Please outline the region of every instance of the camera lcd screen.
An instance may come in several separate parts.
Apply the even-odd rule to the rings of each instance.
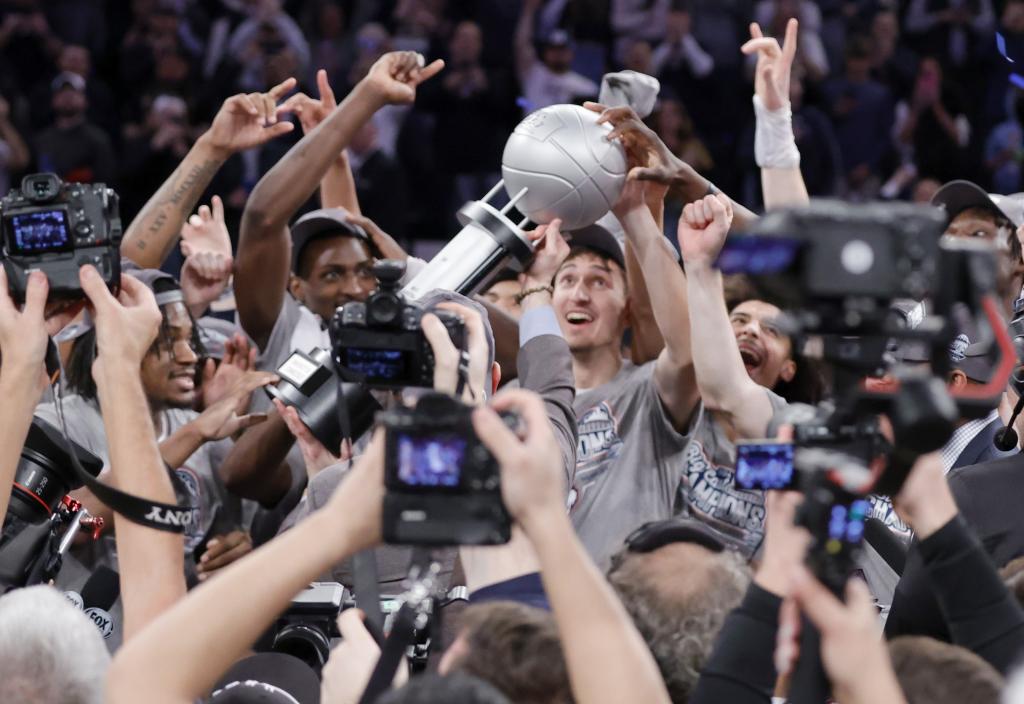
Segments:
[[[870,512],[870,503],[865,500],[857,500],[848,506],[840,504],[834,505],[831,510],[828,531],[829,539],[852,545],[859,545],[863,538],[865,521]]]
[[[715,264],[724,274],[735,274],[739,273],[755,275],[775,274],[787,271],[794,263],[803,245],[800,240],[776,237],[751,236],[729,236]]]
[[[793,461],[793,445],[788,443],[761,442],[757,443],[738,443],[735,473],[736,483],[744,489],[779,490],[794,488],[795,476]]]
[[[397,473],[399,481],[407,486],[420,487],[459,487],[462,465],[467,445],[465,438],[456,435],[426,436],[412,436],[403,434],[397,437]]]
[[[408,364],[407,351],[390,349],[375,349],[350,347],[345,349],[345,359],[344,366],[372,381],[400,381],[405,378]]]
[[[35,254],[56,251],[64,251],[70,248],[72,244],[66,214],[63,208],[10,215],[6,220],[9,236],[8,241],[12,253],[23,254]]]

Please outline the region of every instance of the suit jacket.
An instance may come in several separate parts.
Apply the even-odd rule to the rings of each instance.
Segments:
[[[1020,521],[1020,507],[1024,505],[1024,455],[1014,454],[981,464],[953,469],[948,476],[949,484],[961,514],[968,525],[977,535],[996,566],[1001,566],[1024,553],[1024,522]],[[916,541],[908,553],[906,566],[895,593],[892,607],[885,629],[888,637],[911,634],[927,635],[949,641],[949,633],[927,578]]]
[[[976,435],[958,457],[951,470],[983,463],[1004,457],[1016,455],[1018,450],[1004,451],[998,450],[994,443],[996,434],[1004,427],[1002,419],[996,418]]]

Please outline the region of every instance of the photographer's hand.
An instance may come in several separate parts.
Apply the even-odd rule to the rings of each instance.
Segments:
[[[474,404],[484,403],[491,378],[491,370],[488,365],[489,353],[482,317],[476,310],[453,302],[443,302],[437,307],[457,314],[464,320],[466,337],[466,351],[469,357],[468,372],[462,396],[463,401]],[[455,396],[459,383],[461,354],[451,340],[446,329],[437,316],[428,313],[421,318],[423,332],[434,353],[434,390]]]
[[[859,578],[848,580],[844,603],[838,599],[803,567],[799,565],[792,574],[792,598],[820,632],[822,663],[832,684],[835,699],[846,704],[903,704],[905,699],[892,668],[887,648],[881,633],[877,612],[867,587]],[[787,600],[780,616],[780,634],[797,635],[799,628],[799,614]],[[790,644],[784,657],[777,656],[777,661],[793,662],[799,652]]]
[[[807,530],[794,524],[795,514],[803,499],[803,495],[794,491],[766,491],[765,495],[766,499],[766,521],[763,557],[755,575],[755,582],[764,589],[780,597],[789,596],[791,581],[793,570],[803,563],[810,540],[810,535]]]
[[[301,420],[295,408],[284,404],[278,399],[274,399],[273,403],[279,414],[298,443],[306,468],[307,476],[310,480],[320,472],[328,467],[352,458],[352,448],[350,440],[344,438],[338,455],[331,453],[312,433]]]
[[[914,531],[919,540],[926,539],[957,516],[958,510],[947,480],[939,453],[929,453],[918,458],[893,503],[898,514]]]
[[[170,478],[160,458],[150,407],[143,388],[140,373],[141,364],[158,332],[161,315],[152,292],[136,279],[123,274],[120,293],[115,299],[94,267],[88,266],[80,268],[80,283],[89,300],[95,325],[98,354],[92,368],[104,421],[111,473],[118,488],[133,495],[168,504],[177,502]],[[126,643],[155,618],[185,594],[184,569],[184,539],[182,535],[160,531],[128,521],[116,513],[114,520],[124,614]]]
[[[341,639],[339,644],[331,650],[330,656],[322,671],[321,704],[358,704],[380,656],[380,647],[366,628],[362,610],[349,608],[338,614],[337,622]],[[396,673],[393,683],[394,687],[401,687],[408,679],[408,670],[403,660]]]
[[[216,579],[209,579],[161,614],[152,624],[118,651],[107,675],[107,701],[117,704],[136,702],[140,691],[160,691],[160,701],[187,704],[205,696],[230,665],[245,653],[298,592],[337,563],[380,542],[383,498],[383,438],[380,430],[336,490],[325,507],[255,551],[219,571]],[[173,668],[165,667],[167,661],[176,663]]]
[[[52,318],[44,319],[47,297],[49,289],[46,274],[37,271],[29,274],[24,306],[20,312],[8,292],[8,282],[4,269],[0,265],[0,398],[4,399],[0,413],[0,487],[11,487],[35,407],[47,383],[44,361],[50,337],[66,325],[77,312],[68,310]],[[6,515],[10,494],[9,490],[0,491],[0,521]]]
[[[519,390],[507,390],[494,399],[493,409],[518,412],[525,429],[521,439],[508,429],[492,408],[477,408],[472,419],[477,435],[500,463],[502,497],[509,512],[527,534],[540,561],[542,580],[561,636],[574,699],[581,704],[617,701],[669,702],[669,696],[652,656],[622,605],[575,535],[562,496],[562,458],[542,401],[535,393]]]

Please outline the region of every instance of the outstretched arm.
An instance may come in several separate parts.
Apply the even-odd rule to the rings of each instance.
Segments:
[[[743,45],[742,50],[745,54],[757,54],[754,106],[756,120],[755,143],[755,157],[760,168],[765,209],[770,210],[782,207],[806,205],[810,200],[799,166],[800,155],[795,143],[792,125],[792,111],[789,92],[792,63],[797,49],[798,20],[794,18],[789,20],[783,45],[781,50],[776,39],[764,37],[757,22],[750,25],[751,40]]]
[[[294,87],[295,79],[288,79],[264,94],[235,95],[225,101],[208,131],[200,137],[178,167],[151,198],[128,227],[121,245],[121,254],[144,268],[159,268],[171,251],[188,216],[220,167],[234,153],[262,144],[293,129],[291,122],[277,122],[276,100]]]
[[[107,702],[137,702],[139,691],[159,692],[159,702],[188,704],[206,695],[223,672],[252,645],[295,595],[324,572],[361,549],[370,547],[380,542],[381,508],[383,501],[383,437],[377,436],[331,498],[329,504],[305,521],[219,572],[216,578],[205,581],[157,619],[118,652],[110,668],[107,683]]]
[[[647,289],[654,316],[666,344],[657,358],[654,379],[660,398],[677,429],[684,429],[699,399],[694,373],[690,339],[690,328],[686,305],[687,284],[669,243],[662,235],[644,199],[645,182],[629,179],[614,210],[624,229],[628,241],[635,250],[644,282],[651,282]]]
[[[533,25],[537,11],[542,0],[524,0],[522,9],[516,26],[514,38],[517,77],[522,84],[525,80],[537,59],[535,50],[533,46]]]
[[[598,123],[609,122],[614,128],[607,138],[620,137],[631,150],[647,153],[649,161],[647,166],[637,166],[630,170],[630,177],[643,181],[653,181],[667,187],[685,203],[692,203],[708,195],[721,193],[711,182],[674,154],[655,133],[644,125],[632,108],[624,107],[608,108],[598,103],[586,102],[583,107],[601,113]],[[757,216],[740,204],[729,199],[737,226],[743,227],[756,220]]]
[[[160,456],[148,403],[138,371],[126,374],[124,370],[138,370],[159,329],[161,316],[152,293],[143,284],[128,276],[122,277],[121,290],[117,298],[111,295],[103,281],[92,267],[84,267],[80,274],[82,286],[90,300],[96,325],[98,354],[92,369],[100,401],[109,451],[112,478],[120,490],[155,501],[173,504],[177,502],[170,478]],[[115,513],[116,539],[127,642],[156,617],[185,595],[183,536],[134,523]]]
[[[772,408],[766,391],[752,380],[747,373],[732,330],[725,304],[721,272],[713,267],[714,260],[725,241],[732,219],[728,200],[721,196],[709,196],[703,200],[686,205],[678,228],[680,248],[685,262],[690,322],[693,335],[702,344],[692,346],[693,362],[700,396],[706,408],[724,414],[731,422],[742,437],[763,437],[772,415]]]
[[[288,281],[291,243],[287,222],[313,193],[339,153],[347,146],[357,131],[379,108],[389,103],[408,103],[414,100],[416,86],[440,71],[444,64],[439,60],[422,69],[418,63],[423,58],[413,52],[393,52],[380,57],[366,76],[334,111],[296,145],[261,179],[252,192],[243,214],[236,263],[236,300],[239,318],[244,331],[261,347],[265,346],[279,314]]]

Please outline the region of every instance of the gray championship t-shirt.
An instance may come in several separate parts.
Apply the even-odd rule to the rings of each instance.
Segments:
[[[627,361],[613,379],[600,387],[577,392],[573,406],[576,414],[579,436],[575,479],[569,498],[571,519],[586,549],[602,570],[607,569],[611,555],[618,551],[629,534],[643,523],[673,517],[673,504],[683,467],[683,454],[690,438],[675,429],[659,398],[653,377],[655,361],[638,367]]]
[[[210,536],[227,533],[242,526],[242,501],[227,490],[215,469],[232,444],[230,438],[215,442],[205,443],[176,470],[176,492],[179,504],[198,509],[198,521],[187,529],[185,535],[185,549],[187,557]],[[77,443],[103,460],[105,469],[109,464],[109,456],[102,416],[97,402],[88,400],[78,395],[64,397],[63,408],[69,437]],[[92,555],[78,555],[86,566],[105,564],[116,570],[116,552],[113,535],[109,534],[95,544]],[[160,414],[161,427],[156,428],[159,441],[162,440],[199,415],[193,411],[182,409],[167,409]],[[35,415],[59,428],[55,405],[44,404],[37,407]]]
[[[749,559],[755,555],[764,538],[765,500],[763,491],[743,489],[735,484],[735,446],[724,423],[700,404],[685,458],[685,469],[676,498],[676,514],[699,520],[714,529],[718,535]],[[786,401],[769,390],[764,389],[775,413],[786,405]]]

